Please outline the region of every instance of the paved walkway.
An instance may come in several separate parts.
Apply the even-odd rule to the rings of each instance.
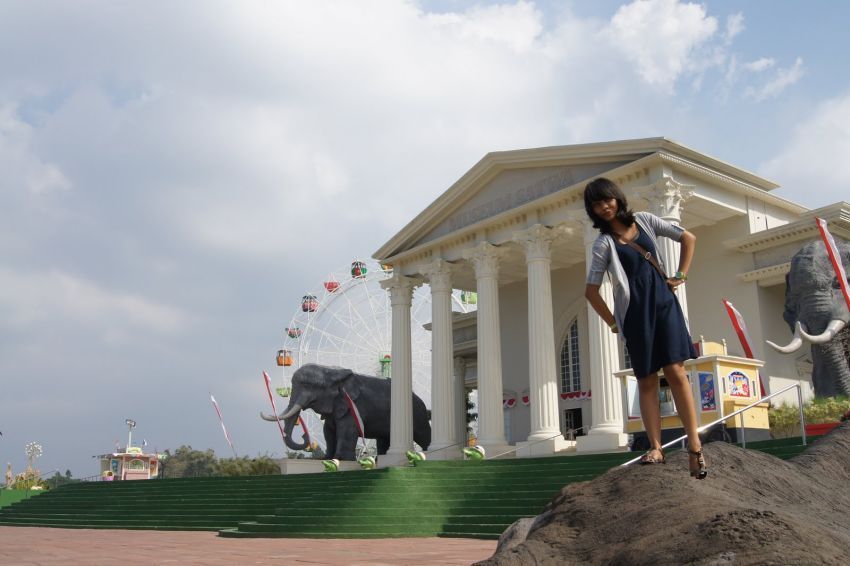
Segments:
[[[416,565],[439,564],[444,565],[467,564],[490,557],[495,550],[496,541],[443,538],[351,539],[240,539],[222,538],[211,532],[67,529],[2,526],[0,530],[0,565],[81,564],[89,565],[136,564],[180,564],[225,565],[240,564]]]

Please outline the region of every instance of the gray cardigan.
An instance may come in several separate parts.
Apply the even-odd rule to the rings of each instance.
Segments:
[[[620,262],[612,236],[605,234],[599,234],[592,247],[592,258],[587,277],[586,284],[601,285],[606,270],[613,286],[614,306],[614,316],[619,328],[624,328],[624,319],[628,309],[630,298],[630,291],[627,277]],[[640,228],[655,242],[660,235],[679,242],[684,231],[681,227],[672,224],[648,212],[636,212],[635,218]],[[656,256],[660,266],[666,271],[661,258]],[[623,339],[622,331],[619,336]]]

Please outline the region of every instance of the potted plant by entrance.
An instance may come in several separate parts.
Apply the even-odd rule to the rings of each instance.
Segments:
[[[817,398],[805,403],[803,409],[807,435],[817,436],[825,434],[840,424],[844,420],[850,420],[850,397],[828,397],[826,398]],[[800,435],[800,429],[799,408],[795,406],[781,405],[771,407],[769,411],[771,434],[773,438],[784,438]]]
[[[823,399],[818,399],[814,400],[809,411],[806,411],[807,422],[811,414],[810,422],[805,427],[807,435],[823,435],[828,433],[849,418],[850,409],[847,409],[847,400],[831,397]]]

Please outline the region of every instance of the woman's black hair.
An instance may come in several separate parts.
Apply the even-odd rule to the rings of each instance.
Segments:
[[[593,226],[599,230],[604,234],[612,234],[611,225],[593,212],[593,204],[600,201],[611,199],[616,199],[618,210],[617,208],[616,218],[627,227],[632,225],[635,221],[635,217],[633,211],[629,209],[627,200],[621,189],[612,181],[603,177],[599,177],[588,183],[585,188],[584,193],[584,200],[586,212],[593,222]]]

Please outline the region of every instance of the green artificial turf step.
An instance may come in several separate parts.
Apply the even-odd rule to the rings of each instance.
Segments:
[[[518,518],[535,516],[567,484],[590,480],[634,457],[634,452],[540,458],[475,461],[422,461],[413,466],[363,471],[280,476],[187,478],[128,482],[99,482],[72,484],[0,508],[0,525],[39,526],[73,528],[99,528],[218,531],[221,537],[275,537],[356,538],[434,536],[494,539]],[[805,450],[799,438],[747,443],[747,447],[787,459]]]

